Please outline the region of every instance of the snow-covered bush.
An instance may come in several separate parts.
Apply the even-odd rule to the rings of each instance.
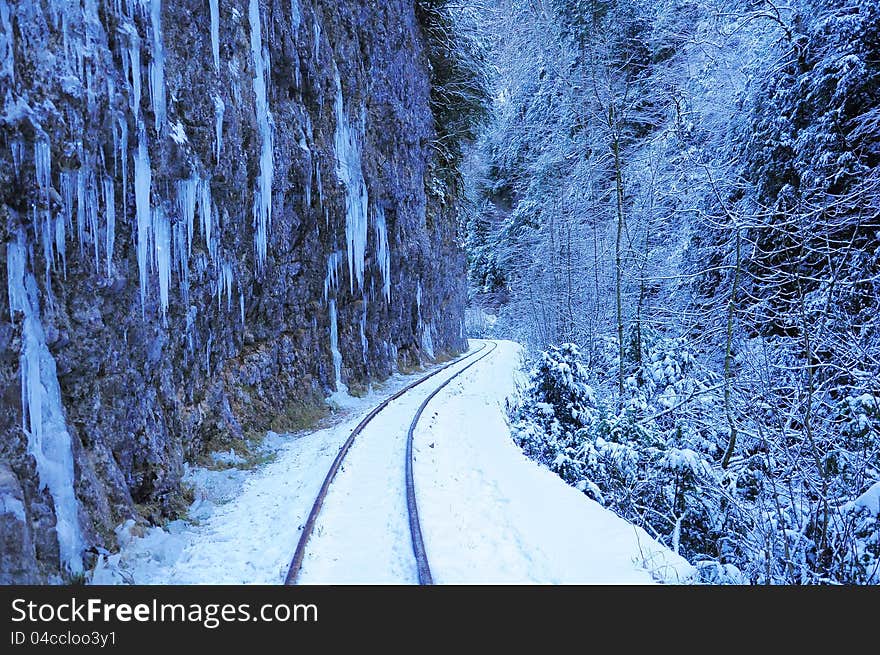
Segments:
[[[843,507],[844,529],[838,530],[836,536],[847,547],[838,549],[842,554],[837,565],[836,578],[852,584],[880,584],[880,479],[856,499]]]
[[[565,344],[559,347],[554,346],[543,352],[531,373],[522,404],[515,408],[515,439],[528,456],[546,465],[569,483],[577,485],[583,481],[579,432],[595,420],[595,396],[593,390],[587,383],[587,372],[580,360],[580,352],[575,344]]]
[[[836,580],[851,584],[880,584],[880,397],[869,393],[848,396],[840,404],[840,417],[842,424],[842,444],[827,457],[827,466],[833,466],[838,495],[844,497],[854,489],[860,495],[842,506],[829,531],[829,572]]]
[[[661,3],[553,1],[542,6],[505,0],[495,43],[502,91],[498,119],[482,143],[487,174],[483,195],[492,208],[468,225],[476,287],[497,299],[495,279],[504,281],[497,332],[556,362],[562,356],[547,344],[577,343],[564,357],[582,364],[573,392],[566,379],[539,362],[511,421],[522,448],[582,491],[693,559],[707,581],[779,584],[858,583],[877,581],[877,512],[856,503],[880,478],[880,134],[880,1],[799,0],[784,6],[759,2],[716,5],[682,0]],[[559,386],[569,402],[547,400],[546,388]],[[628,68],[614,59],[620,43],[629,57]],[[717,43],[711,54],[700,44]]]
[[[658,340],[667,350],[645,349],[645,371],[654,371],[649,379],[642,370],[627,387],[629,395],[620,414],[611,400],[608,379],[594,376],[603,393],[596,392],[577,346],[568,344],[543,351],[531,373],[528,385],[511,414],[514,438],[524,453],[549,467],[567,482],[620,515],[645,527],[655,536],[686,556],[718,556],[714,535],[720,521],[721,478],[706,452],[706,440],[697,429],[682,419],[667,421],[668,413],[661,420],[642,414],[673,410],[676,403],[669,404],[669,389],[679,391],[701,389],[687,374],[694,357],[684,349],[673,359],[674,342]]]

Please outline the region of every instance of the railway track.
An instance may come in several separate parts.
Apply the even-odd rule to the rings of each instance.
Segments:
[[[407,509],[414,556],[416,560],[419,580],[419,584],[433,584],[419,525],[417,504],[415,494],[412,464],[412,444],[415,429],[422,414],[430,401],[453,380],[498,348],[493,342],[490,349],[485,343],[475,351],[458,358],[433,371],[400,390],[372,410],[353,430],[337,454],[326,475],[301,532],[294,554],[285,579],[285,585],[296,584],[301,570],[307,547],[328,492],[345,458],[357,437],[375,417],[393,402],[420,385],[446,370],[471,358],[473,360],[447,379],[432,392],[422,403],[412,419],[407,435],[406,461],[405,466]]]
[[[414,434],[417,424],[430,401],[444,388],[456,378],[487,356],[497,348],[497,343],[492,343],[491,348],[438,386],[422,403],[413,418],[408,430],[406,456],[406,488],[407,508],[413,549],[417,565],[419,585],[432,585],[433,581],[422,536],[418,515],[418,509],[414,486],[413,459],[412,455]]]

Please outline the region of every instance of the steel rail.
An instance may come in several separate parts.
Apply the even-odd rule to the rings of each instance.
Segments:
[[[414,416],[408,431],[407,440],[406,471],[405,475],[407,506],[411,537],[413,550],[417,565],[419,585],[432,585],[433,581],[423,540],[419,519],[417,502],[414,485],[413,462],[413,442],[415,429],[426,407],[435,396],[452,381],[493,352],[497,347],[497,343],[492,343],[491,349],[464,367],[442,383],[424,400]]]
[[[374,418],[392,402],[398,399],[406,393],[442,372],[472,357],[485,350],[487,346],[483,344],[479,349],[464,355],[444,365],[403,388],[374,408],[353,430],[338,452],[326,475],[300,535],[284,584],[289,585],[295,584],[301,570],[308,542],[313,532],[318,517],[329,489],[345,457],[349,451],[356,438]],[[468,364],[462,371],[470,367]],[[449,380],[442,385],[448,384]]]

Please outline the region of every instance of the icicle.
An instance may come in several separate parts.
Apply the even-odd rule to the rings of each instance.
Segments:
[[[10,147],[13,163],[13,173],[16,177],[17,181],[21,179],[22,162],[24,146],[23,142],[20,140],[15,140],[10,143]]]
[[[341,261],[341,252],[334,252],[328,256],[327,273],[325,277],[324,290],[324,297],[325,303],[330,297],[330,291],[336,291],[338,287],[338,271]]]
[[[112,76],[106,76],[106,87],[108,103],[112,108],[116,95],[115,82]],[[118,143],[118,137],[115,124],[113,125],[114,143],[114,149]]]
[[[350,286],[350,291],[354,293],[356,281],[358,289],[363,289],[364,266],[367,235],[367,211],[368,203],[367,190],[362,171],[360,146],[357,134],[351,129],[344,107],[341,83],[338,71],[334,66],[336,89],[335,112],[336,121],[335,144],[337,163],[336,173],[346,190],[346,237]]]
[[[231,311],[232,288],[234,280],[234,276],[231,263],[225,261],[221,267],[217,284],[217,291],[218,311],[222,309],[222,299],[225,291],[226,298],[227,311]]]
[[[420,280],[417,280],[417,292],[416,296],[417,312],[417,330],[421,331],[423,324],[422,319],[421,308],[421,304],[422,290]]]
[[[49,190],[51,187],[51,148],[48,140],[38,139],[34,145],[36,182],[41,195],[40,199],[47,207],[49,202]]]
[[[399,372],[398,359],[398,350],[395,344],[392,342],[389,347],[390,349],[390,359],[392,370],[395,374]]]
[[[337,392],[347,392],[347,388],[342,382],[341,376],[342,356],[338,344],[338,329],[336,299],[332,297],[329,301],[330,335],[330,344],[335,376],[335,384]]]
[[[360,334],[362,349],[363,362],[366,364],[368,360],[368,341],[366,335],[367,309],[367,298],[365,294],[363,297],[363,310],[360,321]]]
[[[103,180],[103,187],[105,208],[106,230],[106,251],[107,273],[108,277],[112,274],[112,262],[115,240],[115,205],[114,182],[112,177],[105,176]]]
[[[69,43],[69,34],[68,17],[67,12],[61,12],[61,18],[62,26],[61,24],[62,38],[62,47],[64,52],[65,60],[69,67],[70,62]]]
[[[173,259],[173,263],[172,268],[177,271],[180,283],[181,297],[184,306],[189,305],[189,244],[191,240],[187,234],[187,225],[185,221],[179,220],[172,225],[173,243],[172,247]]]
[[[39,201],[34,208],[34,219],[35,233],[40,234],[43,247],[43,252],[46,269],[46,278],[47,288],[49,288],[51,268],[54,262],[54,248],[57,236],[51,213],[49,193],[51,186],[51,148],[48,140],[38,139],[34,145],[34,154],[36,185],[39,191]]]
[[[294,33],[297,33],[301,25],[302,21],[302,15],[298,0],[291,0],[291,26]]]
[[[85,64],[85,43],[79,38],[74,38],[72,42],[68,40],[68,44],[72,44],[71,48],[75,57],[73,64],[75,73],[80,79],[84,78],[86,73]],[[74,34],[78,37],[75,30]]]
[[[98,194],[95,182],[95,174],[90,170],[86,170],[86,191],[85,195],[86,203],[86,215],[88,228],[93,243],[94,251],[95,266],[97,271],[100,264],[99,259],[99,248],[98,227],[99,205]],[[83,169],[81,169],[81,174],[83,173]]]
[[[150,203],[151,169],[146,140],[146,131],[141,121],[138,132],[138,147],[134,162],[134,176],[137,229],[137,254],[142,312],[143,313],[146,299],[147,277],[147,255],[149,250],[152,221]]]
[[[192,305],[187,312],[185,329],[188,348],[184,352],[184,362],[186,366],[188,359],[188,354],[192,353],[194,348],[193,332],[193,328],[195,324],[197,309]]]
[[[129,40],[129,44],[126,51],[120,51],[120,56],[123,72],[124,79],[130,91],[131,88],[131,72],[130,49],[130,45],[131,37],[125,25],[119,27],[121,33],[128,35]],[[129,96],[129,105],[131,105],[131,93]]]
[[[151,104],[155,119],[155,128],[157,134],[161,133],[161,129],[166,117],[166,99],[164,75],[164,67],[165,55],[163,43],[161,20],[161,0],[150,0],[152,32],[152,59],[150,65],[150,80]]]
[[[218,0],[209,0],[210,8],[210,23],[212,47],[212,52],[215,69],[219,74],[220,67],[219,50],[219,11]]]
[[[65,280],[66,278],[66,239],[65,220],[64,216],[57,216],[55,220],[55,250],[60,256],[62,264],[62,269]]]
[[[245,301],[243,291],[240,286],[238,290],[239,292],[239,296],[240,316],[242,327],[245,323]]]
[[[304,194],[303,203],[304,203],[303,210],[308,211],[311,206],[311,197],[312,185],[314,174],[314,170],[313,165],[310,158],[309,165],[309,174],[307,183],[304,190]]]
[[[341,374],[342,357],[338,347],[338,334],[336,292],[338,285],[338,270],[342,260],[341,252],[333,252],[328,256],[327,269],[324,285],[324,299],[328,304],[330,323],[330,344],[335,373],[336,392],[347,391],[347,387],[342,383]]]
[[[262,273],[267,257],[268,230],[271,224],[273,167],[273,138],[272,117],[269,110],[266,82],[266,76],[269,68],[268,53],[264,51],[261,38],[261,25],[258,0],[249,0],[249,19],[251,30],[251,49],[255,70],[253,83],[256,101],[255,105],[257,122],[262,142],[261,149],[259,182],[255,195],[253,211],[255,230],[255,242],[257,270]]]
[[[83,543],[78,517],[79,508],[74,489],[74,467],[70,435],[67,429],[58,381],[55,361],[47,347],[43,328],[41,323],[38,290],[33,274],[27,270],[27,252],[24,232],[19,228],[17,241],[7,244],[7,265],[8,291],[11,315],[21,311],[23,316],[21,353],[20,358],[23,427],[28,439],[28,452],[34,457],[41,489],[48,488],[52,497],[56,516],[56,529],[61,559],[69,572],[78,573],[83,570],[81,554]]]
[[[220,223],[219,218],[219,211],[216,205],[212,201],[211,206],[211,222],[213,226],[212,238],[209,244],[209,252],[212,261],[216,261],[218,257],[218,250],[220,237],[219,234]],[[217,231],[213,229],[217,227]]]
[[[6,0],[0,0],[0,29],[2,29],[2,33],[0,33],[0,77],[8,77],[7,85],[11,88],[15,82],[14,49],[14,37],[10,17],[10,12]]]
[[[202,232],[210,258],[213,263],[216,259],[216,247],[212,235],[212,206],[210,184],[210,180],[201,180],[199,186],[199,210]]]
[[[129,48],[128,52],[129,56],[131,72],[131,94],[130,101],[132,110],[136,120],[140,115],[141,88],[142,78],[140,52],[140,38],[134,26],[126,23],[125,30],[129,37]]]
[[[421,345],[422,351],[426,353],[431,360],[435,359],[435,356],[433,340],[433,325],[428,325],[423,332],[422,335]]]
[[[295,45],[298,39],[298,35],[302,22],[302,13],[299,4],[299,0],[291,0],[291,24]],[[294,69],[294,76],[296,88],[299,89],[302,87],[301,80],[301,64],[298,51],[295,46],[293,52],[295,58]]]
[[[219,164],[222,147],[223,120],[225,108],[225,104],[219,95],[213,95],[215,111],[215,158],[217,163]]]
[[[184,222],[186,227],[186,252],[190,255],[194,236],[195,213],[201,181],[195,174],[187,180],[180,180],[176,183],[178,208],[181,218]]]
[[[171,229],[169,220],[161,206],[153,208],[152,215],[152,226],[155,249],[155,261],[157,268],[159,282],[160,306],[163,317],[163,321],[167,320],[167,311],[169,304],[169,295],[172,251],[171,247]]]
[[[320,46],[321,28],[320,24],[316,18],[314,25],[314,58],[317,63],[320,58]]]
[[[73,213],[74,195],[76,187],[76,172],[72,171],[62,171],[60,174],[61,191],[64,205],[63,210],[65,218],[66,229],[73,230]]]
[[[113,164],[112,173],[117,174],[119,170],[119,162],[118,158],[119,150],[119,132],[117,122],[112,122],[111,127],[113,142],[113,151],[112,149]],[[112,83],[108,81],[108,95],[109,93],[109,88]]]
[[[377,206],[375,213],[375,223],[377,250],[377,262],[379,266],[383,282],[383,295],[387,303],[390,303],[391,282],[390,261],[390,250],[387,233],[386,219],[384,210],[381,206]]]

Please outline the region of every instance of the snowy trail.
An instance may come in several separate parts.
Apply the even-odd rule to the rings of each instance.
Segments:
[[[361,398],[346,397],[347,418],[332,427],[300,435],[273,435],[275,460],[254,471],[194,469],[188,477],[196,487],[197,499],[190,509],[188,521],[178,520],[163,528],[154,527],[143,533],[131,521],[116,530],[123,550],[102,560],[92,578],[92,584],[278,584],[283,582],[303,524],[333,459],[356,425],[382,401],[426,374],[422,372],[409,376],[393,376],[381,389]],[[398,400],[416,408],[423,398],[467,363],[461,361]],[[407,411],[403,410],[403,424],[408,425]],[[399,471],[403,461],[396,460]],[[393,403],[387,410],[397,410]]]
[[[686,561],[568,485],[546,469],[526,458],[510,439],[503,402],[514,391],[521,357],[519,344],[499,340],[497,348],[450,383],[428,405],[414,433],[414,474],[421,528],[435,583],[614,583],[687,582],[696,572]],[[96,571],[92,583],[131,581],[142,584],[277,584],[283,582],[303,524],[333,459],[355,426],[382,400],[421,376],[396,377],[379,393],[351,400],[350,415],[336,426],[295,437],[275,435],[280,442],[274,461],[253,472],[196,470],[195,480],[204,488],[227,485],[217,504],[202,515],[198,499],[189,513],[201,523],[177,521],[163,529],[154,527],[141,537],[130,537],[128,525],[119,531],[124,547]],[[469,357],[393,401],[372,420],[354,442],[327,495],[304,556],[298,580],[300,584],[416,584],[418,577],[408,525],[404,469],[408,426],[423,400],[474,360]],[[472,340],[472,353],[481,345]]]
[[[440,393],[423,418],[414,436],[414,472],[422,529],[435,583],[489,584],[526,583],[642,584],[654,581],[685,582],[695,571],[686,561],[652,539],[646,532],[624,521],[568,485],[550,471],[527,459],[511,440],[505,419],[504,400],[513,393],[520,357],[520,345],[500,340],[495,352],[456,379]]]
[[[407,432],[411,420],[424,400],[445,382],[470,365],[472,358],[458,363],[432,380],[410,391],[380,412],[366,427],[354,443],[328,493],[304,557],[298,580],[299,584],[370,584],[418,583],[418,575],[412,549],[408,520],[404,471]],[[472,344],[472,353],[480,344]]]
[[[501,341],[497,349],[454,380],[431,401],[414,435],[414,473],[421,527],[435,583],[623,583],[680,582],[690,579],[695,570],[685,561],[630,524],[606,510],[523,455],[510,439],[503,407],[505,399],[513,392],[520,358],[519,345]],[[300,575],[301,584],[417,583],[418,579],[408,527],[403,470],[408,422],[418,408],[418,404],[444,381],[439,380],[382,412],[359,437],[327,498]]]

